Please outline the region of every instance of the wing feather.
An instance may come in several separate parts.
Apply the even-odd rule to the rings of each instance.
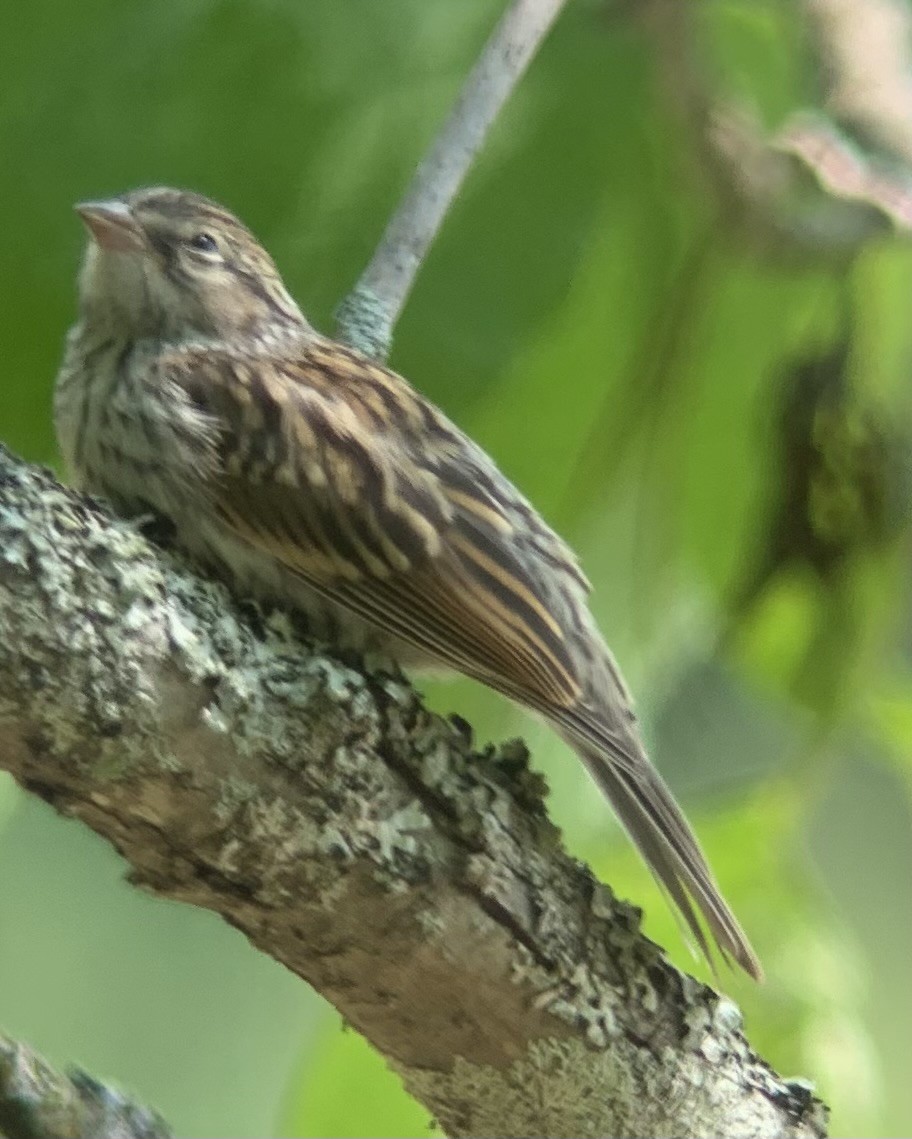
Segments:
[[[217,425],[221,473],[210,487],[213,510],[239,539],[272,556],[324,596],[447,665],[475,676],[520,701],[544,708],[570,707],[582,691],[563,627],[550,608],[548,589],[554,590],[554,551],[566,549],[537,517],[529,529],[524,499],[504,496],[511,488],[479,450],[400,378],[353,354],[328,353],[320,343],[304,345],[295,361],[241,360],[202,348],[173,355],[168,372]],[[579,591],[584,580],[567,550],[566,589]],[[543,563],[538,547],[548,548],[551,560]]]
[[[174,354],[165,379],[176,382],[214,426],[216,455],[209,487],[210,507],[236,539],[270,555],[319,593],[393,637],[545,714],[583,759],[708,958],[709,946],[693,904],[700,910],[721,949],[758,977],[760,964],[718,888],[696,840],[665,785],[649,763],[635,729],[628,693],[612,657],[590,624],[583,602],[588,584],[568,549],[478,448],[400,378],[337,345],[303,341],[294,359],[244,358],[203,347]]]

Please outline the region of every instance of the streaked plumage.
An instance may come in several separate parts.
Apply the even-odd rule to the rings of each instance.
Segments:
[[[185,548],[244,588],[272,596],[306,611],[318,632],[364,648],[382,648],[407,665],[444,665],[472,676],[546,717],[578,753],[707,954],[709,950],[693,904],[702,914],[722,952],[759,977],[760,964],[723,899],[688,824],[643,749],[625,684],[587,609],[587,582],[570,550],[480,449],[402,378],[313,330],[288,294],[271,260],[244,226],[220,206],[195,194],[154,188],[78,208],[92,235],[81,277],[79,321],[70,332],[57,386],[55,417],[60,446],[75,481],[130,512],[152,508],[170,517]]]

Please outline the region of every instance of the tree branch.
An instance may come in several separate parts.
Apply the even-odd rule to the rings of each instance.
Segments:
[[[466,727],[429,714],[405,679],[314,651],[290,632],[288,618],[243,612],[220,584],[199,579],[174,556],[155,550],[136,529],[0,450],[0,762],[20,784],[109,839],[130,863],[132,880],[152,892],[212,909],[317,989],[386,1056],[407,1087],[453,1136],[735,1135],[807,1137],[823,1135],[825,1111],[801,1083],[782,1081],[748,1048],[735,1005],[675,970],[638,929],[638,914],[565,853],[543,807],[541,780],[529,772],[522,745],[474,751]]]
[[[849,127],[870,149],[889,156],[906,167],[907,174],[912,164],[912,13],[906,0],[802,0],[802,7],[819,63],[826,110],[836,121]]]
[[[418,168],[375,253],[354,288],[337,310],[338,338],[379,359],[386,359],[391,344],[393,329],[407,299],[417,273],[490,128],[553,23],[566,0],[513,0],[484,48],[436,139]]]
[[[172,1133],[158,1114],[131,1100],[118,1091],[77,1070],[64,1075],[27,1047],[0,1034],[0,1134],[15,1139],[169,1139]]]
[[[907,238],[912,229],[912,184],[909,173],[912,137],[906,112],[912,101],[912,89],[907,74],[910,45],[909,12],[893,0],[803,0],[801,11],[808,25],[829,118],[818,109],[793,113],[776,133],[769,136],[748,110],[733,105],[726,97],[702,49],[699,5],[650,0],[645,8],[669,105],[690,137],[692,149],[730,231],[757,255],[801,264],[828,265],[847,263],[871,242],[898,232]],[[865,150],[844,131],[845,126],[863,129]],[[877,82],[871,80],[873,59],[877,60]]]

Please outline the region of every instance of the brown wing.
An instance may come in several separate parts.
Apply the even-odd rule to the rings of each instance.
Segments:
[[[563,627],[548,601],[555,588],[580,591],[585,583],[570,554],[484,455],[398,376],[337,345],[319,341],[305,345],[294,359],[238,358],[203,349],[181,352],[166,361],[166,371],[218,425],[221,475],[213,484],[213,508],[240,539],[268,553],[327,597],[447,665],[481,679],[509,695],[545,710],[571,706],[581,691]]]
[[[626,690],[611,658],[580,614],[584,582],[569,551],[477,448],[398,377],[337,346],[317,342],[304,347],[293,362],[260,359],[240,360],[202,349],[175,355],[166,370],[216,426],[219,474],[212,479],[212,506],[239,539],[270,554],[322,593],[407,643],[543,712],[578,751],[708,957],[708,945],[691,900],[701,909],[720,947],[759,977],[758,959],[720,893],[697,842],[673,798],[648,761],[632,726]],[[571,637],[589,675],[584,691],[566,637]]]

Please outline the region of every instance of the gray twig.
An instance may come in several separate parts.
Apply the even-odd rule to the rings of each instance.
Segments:
[[[381,360],[388,356],[393,330],[421,265],[490,128],[558,14],[566,0],[513,0],[481,53],[447,119],[412,180],[368,266],[336,314],[340,339]]]

